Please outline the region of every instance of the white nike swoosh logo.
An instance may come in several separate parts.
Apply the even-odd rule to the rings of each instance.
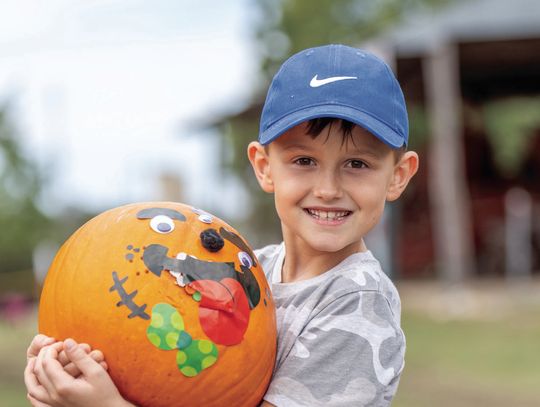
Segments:
[[[357,77],[349,76],[341,76],[331,77],[323,79],[318,79],[318,75],[316,75],[311,79],[310,84],[310,86],[314,88],[322,86],[333,82],[345,80],[358,79]]]

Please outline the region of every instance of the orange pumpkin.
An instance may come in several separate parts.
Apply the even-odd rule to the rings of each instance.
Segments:
[[[127,205],[107,211],[90,220],[69,238],[56,255],[45,281],[39,308],[39,332],[60,339],[71,337],[103,351],[113,380],[124,397],[140,406],[255,406],[261,401],[271,377],[276,352],[276,331],[274,303],[262,270],[250,248],[233,228],[215,216],[183,204],[163,202]]]

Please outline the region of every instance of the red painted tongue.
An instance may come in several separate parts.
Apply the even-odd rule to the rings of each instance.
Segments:
[[[216,343],[230,346],[241,342],[249,322],[249,306],[247,298],[243,288],[239,282],[231,278],[226,278],[218,282],[211,280],[198,280],[188,284],[201,293],[201,299],[199,305],[199,319],[202,329],[209,338]]]
[[[222,283],[211,280],[197,280],[189,284],[189,286],[200,292],[202,297],[200,302],[200,306],[229,313],[233,313],[235,307],[233,295]]]

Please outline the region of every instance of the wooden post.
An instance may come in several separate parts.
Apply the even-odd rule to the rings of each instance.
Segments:
[[[466,182],[462,128],[457,47],[447,42],[443,42],[433,47],[429,55],[425,58],[423,67],[429,122],[431,130],[431,137],[429,151],[429,192],[431,209],[437,271],[444,281],[452,283],[462,282],[464,278],[472,274],[474,261],[471,220],[470,198]]]
[[[518,187],[514,187],[508,191],[505,196],[505,269],[506,277],[509,281],[532,277],[532,258],[533,254],[532,241],[533,209],[531,196],[526,190]]]

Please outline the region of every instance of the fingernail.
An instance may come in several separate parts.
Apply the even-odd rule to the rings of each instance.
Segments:
[[[64,347],[68,350],[70,350],[74,348],[76,344],[74,340],[70,338],[69,338],[64,341]]]

